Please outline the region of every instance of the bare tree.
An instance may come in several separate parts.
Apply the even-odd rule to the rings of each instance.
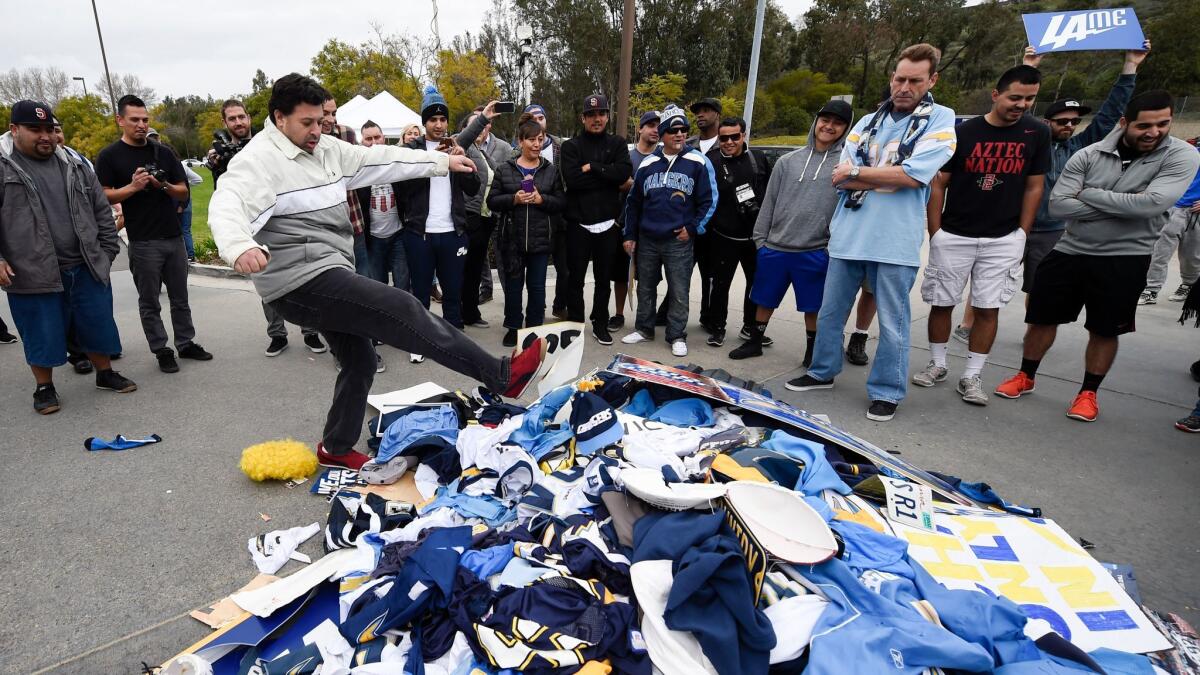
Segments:
[[[32,67],[21,70],[13,69],[0,75],[0,102],[9,105],[19,100],[29,99],[42,101],[55,108],[59,101],[69,93],[72,80],[64,71],[55,67]]]
[[[119,100],[122,96],[130,94],[138,96],[149,106],[154,105],[158,100],[154,89],[141,81],[138,75],[131,73],[120,74],[112,72],[112,83],[114,92],[109,91],[107,80],[102,73],[97,79],[99,92],[105,101],[114,100]]]

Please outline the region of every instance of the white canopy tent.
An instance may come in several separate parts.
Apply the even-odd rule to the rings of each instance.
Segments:
[[[345,122],[341,122],[341,118],[345,115],[353,114],[353,111],[357,108],[368,103],[368,99],[361,95],[356,95],[351,99],[343,103],[338,109],[338,113],[339,123],[345,124]]]
[[[353,107],[347,112],[348,105],[338,110],[338,122],[351,128],[360,135],[361,126],[369,120],[374,122],[380,126],[385,136],[395,138],[400,137],[407,126],[421,123],[420,115],[409,108],[388,92],[383,91],[371,99]]]

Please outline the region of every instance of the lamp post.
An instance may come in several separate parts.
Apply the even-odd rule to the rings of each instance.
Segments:
[[[107,61],[106,52],[103,41],[95,0],[91,1],[102,57],[108,89],[112,113],[114,116],[114,123],[116,123],[117,106],[110,73]]]
[[[752,124],[760,53],[765,14],[766,0],[758,0],[756,15],[755,29],[753,37],[750,70],[748,76],[747,89],[744,106],[744,117],[746,121],[746,135],[748,140]]]
[[[85,99],[88,95],[85,78],[83,77],[72,77],[73,80],[81,82],[85,97]]]

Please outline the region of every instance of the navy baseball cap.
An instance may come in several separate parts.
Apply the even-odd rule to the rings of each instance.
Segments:
[[[1049,119],[1065,111],[1073,111],[1082,116],[1091,113],[1091,108],[1080,103],[1077,99],[1067,98],[1057,100],[1050,105],[1043,114],[1043,118]]]
[[[720,114],[723,112],[722,105],[718,99],[710,97],[706,97],[694,102],[689,108],[691,112],[698,113],[701,109],[706,107],[711,109]]]
[[[55,118],[50,106],[42,102],[31,100],[21,100],[12,105],[10,123],[15,124],[34,126],[50,126],[56,123]]]
[[[585,113],[593,111],[609,111],[609,103],[607,97],[602,94],[596,93],[584,98],[582,111]]]
[[[660,115],[658,111],[647,111],[641,115],[639,123],[639,128],[643,127],[648,124],[653,122],[657,125],[660,119]]]
[[[576,454],[589,455],[623,439],[623,431],[613,407],[600,397],[592,392],[577,392],[573,398],[570,419],[571,426],[574,432]]]

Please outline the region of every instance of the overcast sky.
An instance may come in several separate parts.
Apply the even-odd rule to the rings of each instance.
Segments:
[[[328,39],[335,37],[355,45],[373,36],[369,23],[378,21],[387,31],[429,35],[432,10],[429,0],[394,2],[347,0],[337,3],[296,0],[288,2],[163,3],[153,4],[123,0],[97,0],[111,71],[137,73],[159,96],[193,94],[218,98],[248,91],[255,68],[261,68],[272,78],[293,71],[308,71],[311,59]],[[0,41],[0,69],[57,65],[70,76],[84,76],[92,93],[103,71],[91,6],[87,0],[67,0],[47,15],[47,7],[35,2],[4,3],[5,38]],[[444,42],[465,31],[476,32],[493,0],[442,0],[439,4],[440,33]],[[775,0],[792,19],[805,10],[812,0]]]

